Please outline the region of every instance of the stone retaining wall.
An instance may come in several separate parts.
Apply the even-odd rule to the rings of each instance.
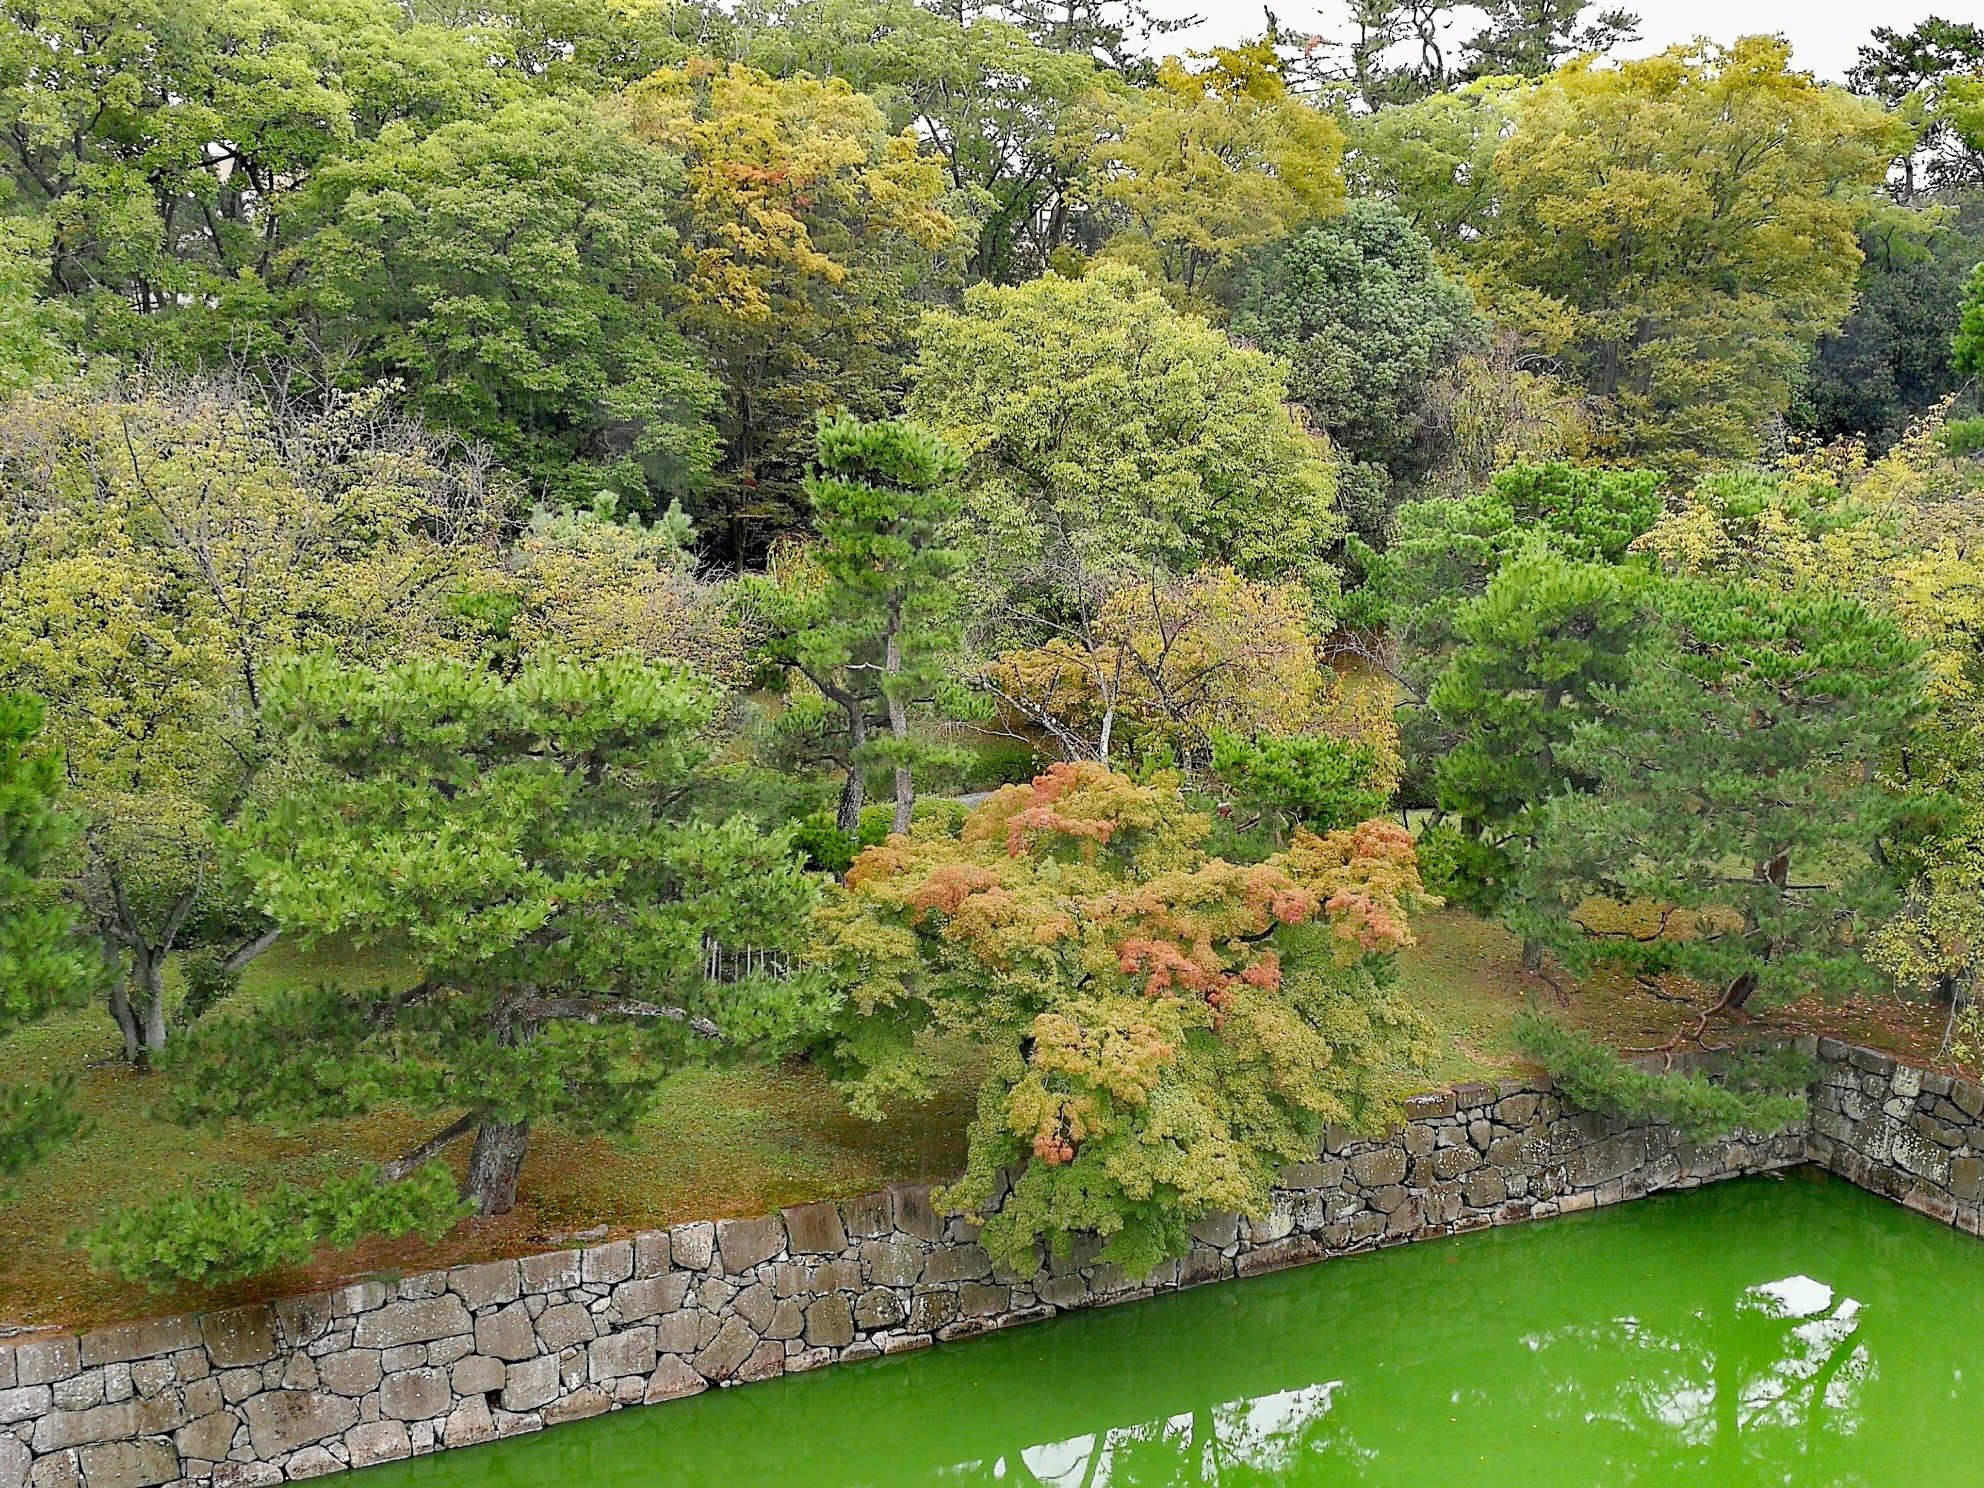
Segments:
[[[1811,1160],[1853,1183],[1974,1235],[1984,1235],[1984,1085],[1906,1066],[1883,1054],[1823,1039],[1818,1048],[1824,1075],[1814,1092],[1808,1143]]]
[[[1545,1083],[1472,1084],[1409,1101],[1404,1125],[1377,1141],[1331,1133],[1313,1160],[1288,1169],[1265,1217],[1215,1216],[1192,1226],[1190,1253],[1138,1284],[1087,1248],[1029,1278],[995,1269],[968,1220],[938,1214],[928,1185],[900,1185],[840,1204],[817,1202],[756,1219],[689,1224],[587,1248],[361,1284],[268,1306],[139,1322],[0,1347],[0,1488],[146,1488],[169,1483],[235,1488],[303,1478],[532,1431],[616,1409],[959,1338],[1057,1313],[1370,1249],[1575,1211],[1817,1158],[1842,1175],[1976,1231],[1984,1091],[1828,1043],[1811,1128],[1698,1147],[1663,1125],[1639,1125],[1569,1108]]]

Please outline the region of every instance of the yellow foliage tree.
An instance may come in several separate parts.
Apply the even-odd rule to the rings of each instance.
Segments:
[[[865,417],[880,416],[908,348],[908,336],[932,282],[968,248],[966,230],[943,209],[948,185],[941,161],[922,153],[912,132],[891,133],[877,104],[838,78],[773,77],[752,67],[698,59],[656,72],[620,95],[615,107],[635,136],[681,155],[684,177],[678,226],[686,275],[682,326],[709,356],[725,388],[724,455],[709,502],[722,523],[716,535],[739,559],[777,530],[798,526],[804,510],[800,484],[813,425],[821,408],[839,404]]]
[[[1220,564],[1177,578],[1149,576],[1113,589],[1103,600],[1092,622],[1030,649],[1002,651],[982,674],[1004,702],[1053,736],[1070,756],[1106,761],[1126,748],[1141,754],[1160,746],[1180,761],[1204,763],[1216,730],[1248,736],[1324,732],[1372,745],[1379,759],[1379,784],[1388,790],[1397,784],[1399,753],[1388,705],[1374,704],[1367,687],[1347,688],[1318,657],[1317,643],[1309,628],[1313,602],[1301,586],[1260,584]]]
[[[1127,101],[1120,140],[1107,153],[1104,199],[1124,210],[1130,226],[1109,244],[1109,254],[1135,262],[1177,298],[1207,305],[1217,277],[1245,249],[1336,211],[1343,201],[1342,157],[1345,136],[1329,116],[1290,93],[1272,45],[1266,41],[1194,55],[1206,64],[1195,71],[1178,58],[1167,58],[1158,68],[1155,87]]]
[[[1785,412],[1793,380],[1820,334],[1836,328],[1852,307],[1861,257],[1855,226],[1903,144],[1902,127],[1881,108],[1792,69],[1788,43],[1759,35],[1726,47],[1698,44],[1616,64],[1581,58],[1523,97],[1515,127],[1494,157],[1495,209],[1492,226],[1470,253],[1479,289],[1498,321],[1522,331],[1532,347],[1558,357],[1611,409],[1607,437],[1621,453],[1676,458],[1755,455],[1772,420]]]

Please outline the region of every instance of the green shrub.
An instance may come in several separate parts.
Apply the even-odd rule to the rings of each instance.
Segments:
[[[1500,903],[1512,865],[1505,854],[1473,834],[1466,833],[1450,821],[1443,821],[1421,832],[1416,845],[1420,876],[1426,889],[1452,905],[1483,914],[1492,914]]]
[[[333,1178],[313,1189],[282,1183],[252,1198],[234,1185],[201,1192],[190,1187],[151,1204],[117,1206],[100,1227],[82,1237],[93,1266],[161,1292],[183,1283],[213,1287],[308,1261],[321,1243],[343,1248],[373,1234],[396,1238],[417,1232],[432,1241],[474,1210],[461,1199],[446,1164],[436,1160],[402,1182],[382,1183],[376,1166]]]
[[[0,1181],[14,1176],[68,1142],[82,1130],[83,1120],[73,1103],[74,1077],[64,1076],[46,1083],[0,1084]]]
[[[1518,1017],[1513,1028],[1519,1046],[1546,1067],[1558,1087],[1573,1101],[1590,1109],[1631,1119],[1667,1121],[1695,1141],[1713,1140],[1740,1128],[1766,1134],[1802,1120],[1807,1112],[1806,1090],[1819,1074],[1815,1063],[1790,1048],[1738,1056],[1730,1069],[1718,1078],[1695,1075],[1656,1074],[1625,1063],[1614,1050],[1594,1038],[1528,1010]]]
[[[1257,818],[1279,841],[1297,825],[1321,833],[1356,825],[1385,808],[1386,794],[1373,786],[1377,758],[1369,746],[1324,735],[1248,737],[1217,729],[1212,736],[1212,771],[1234,799],[1236,810]]]

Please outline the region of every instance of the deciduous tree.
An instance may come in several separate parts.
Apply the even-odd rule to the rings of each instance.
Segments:
[[[944,1196],[956,1208],[991,1210],[982,1240],[997,1262],[1029,1274],[1042,1263],[1041,1242],[1064,1257],[1073,1235],[1095,1231],[1108,1241],[1103,1255],[1138,1276],[1185,1248],[1187,1223],[1216,1210],[1263,1211],[1280,1165],[1313,1155],[1325,1124],[1376,1126],[1392,1107],[1387,1062],[1416,1058],[1426,1024],[1388,985],[1386,955],[1411,939],[1405,917],[1419,890],[1409,835],[1377,821],[1322,837],[1300,832],[1286,851],[1250,868],[1203,855],[1210,819],[1190,811],[1166,777],[1141,786],[1094,763],[1058,765],[1028,786],[1007,786],[971,816],[958,837],[928,827],[864,852],[820,912],[818,953],[848,996],[834,1045],[858,1108],[876,1114],[891,1097],[927,1093],[933,1046],[961,1035],[986,1047],[991,1059],[971,1131],[968,1172]],[[1000,1174],[1016,1165],[1008,1193]]]
[[[1154,87],[1128,104],[1119,142],[1110,147],[1102,195],[1122,209],[1130,225],[1108,250],[1144,268],[1183,303],[1211,305],[1218,280],[1243,251],[1338,210],[1343,198],[1342,134],[1330,117],[1290,94],[1273,47],[1263,42],[1244,47],[1215,49],[1196,71],[1175,57],[1159,64]]]
[[[1495,155],[1495,223],[1471,254],[1492,314],[1565,362],[1611,409],[1604,431],[1621,453],[1678,458],[1754,456],[1766,429],[1788,409],[1793,380],[1818,336],[1837,327],[1851,307],[1860,256],[1854,230],[1898,145],[1897,125],[1883,111],[1790,68],[1788,43],[1752,36],[1729,47],[1673,48],[1655,57],[1602,67],[1590,60],[1573,62],[1524,98],[1515,130]]]
[[[211,945],[236,969],[268,943],[260,922],[223,881],[211,834],[241,807],[267,754],[259,715],[265,671],[280,654],[331,643],[360,656],[446,644],[453,629],[445,599],[462,567],[458,556],[486,541],[502,501],[475,454],[454,449],[393,412],[379,392],[319,411],[271,409],[240,383],[135,383],[107,390],[71,383],[13,402],[0,417],[0,531],[8,572],[0,590],[0,678],[46,699],[84,835],[77,891],[114,967],[110,1005],[131,1060],[157,1054],[169,1036],[164,967],[174,951]]]
[[[676,217],[685,276],[681,325],[708,357],[723,387],[721,460],[700,508],[704,532],[733,563],[761,556],[771,536],[803,526],[802,478],[821,411],[840,407],[869,419],[889,413],[915,318],[964,248],[961,226],[944,210],[945,173],[908,130],[892,133],[878,105],[839,78],[774,78],[756,68],[697,60],[656,73],[623,93],[615,107],[638,138],[681,156],[684,182]]]

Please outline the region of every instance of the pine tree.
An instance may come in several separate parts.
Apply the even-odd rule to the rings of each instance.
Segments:
[[[40,701],[22,694],[0,694],[0,1037],[59,1006],[79,1001],[94,981],[94,966],[75,935],[73,911],[62,900],[51,880],[74,834],[74,824],[60,806],[61,755],[40,742],[44,713]],[[65,1081],[0,1084],[0,1180],[13,1175],[74,1135],[79,1125]]]
[[[914,768],[936,753],[912,728],[913,711],[941,701],[955,711],[965,705],[949,668],[961,645],[955,584],[963,559],[955,543],[960,506],[954,481],[961,458],[937,436],[909,421],[864,422],[844,415],[822,419],[818,431],[819,467],[805,478],[818,540],[784,559],[785,583],[776,575],[747,583],[747,592],[773,633],[769,654],[803,675],[845,715],[847,773],[837,820],[841,832],[856,834],[865,793],[865,770],[877,762],[893,767],[895,789],[894,831],[907,832],[914,803]],[[886,719],[886,738],[871,738],[876,711]]]
[[[1888,839],[1914,805],[1879,779],[1878,764],[1924,715],[1919,649],[1894,622],[1851,597],[1697,580],[1677,580],[1660,586],[1660,620],[1628,657],[1628,682],[1593,688],[1592,717],[1577,724],[1559,757],[1589,788],[1558,793],[1544,805],[1507,920],[1581,970],[1609,961],[1648,977],[1677,973],[1712,991],[1715,1011],[1852,989],[1871,974],[1860,946],[1897,902],[1884,859]],[[1621,929],[1593,910],[1604,903],[1643,911],[1648,923]]]
[[[589,666],[533,659],[507,680],[473,664],[418,660],[371,671],[320,658],[294,663],[271,680],[270,724],[293,748],[282,791],[249,811],[231,841],[256,903],[304,944],[325,934],[400,948],[422,972],[412,988],[353,996],[328,989],[287,999],[260,1014],[210,1020],[173,1060],[181,1115],[354,1115],[388,1102],[462,1114],[386,1170],[403,1178],[462,1137],[476,1136],[463,1192],[485,1216],[511,1209],[533,1124],[546,1120],[577,1130],[627,1130],[660,1080],[704,1042],[781,1036],[804,1012],[806,981],[717,983],[705,978],[706,941],[775,946],[793,933],[815,897],[784,832],[698,814],[697,791],[706,781],[704,736],[721,694],[691,676],[626,655]]]

